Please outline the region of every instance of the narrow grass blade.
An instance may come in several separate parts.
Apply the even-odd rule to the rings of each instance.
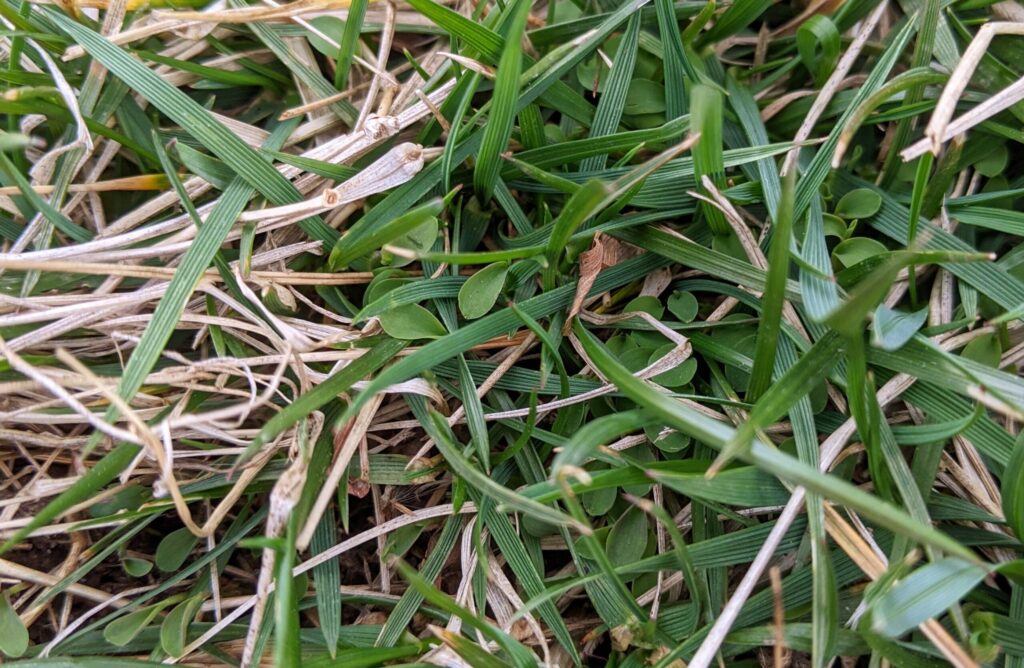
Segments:
[[[474,187],[482,202],[487,203],[492,195],[501,165],[501,154],[505,149],[511,134],[517,108],[516,100],[519,95],[519,81],[522,65],[522,51],[520,43],[525,27],[531,4],[530,0],[519,0],[515,6],[498,67],[491,107],[474,171]]]
[[[793,204],[795,177],[789,174],[783,184],[782,197],[773,228],[771,245],[768,257],[768,269],[758,332],[755,348],[753,369],[746,396],[748,402],[755,403],[771,384],[784,303],[786,282],[789,275],[789,260],[793,223]]]

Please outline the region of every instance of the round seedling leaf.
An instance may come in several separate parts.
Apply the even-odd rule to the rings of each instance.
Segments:
[[[664,86],[648,79],[636,78],[630,82],[622,113],[633,116],[663,113],[666,108],[665,91]]]
[[[641,466],[656,460],[655,456],[651,449],[645,444],[641,444],[627,450],[623,451],[622,455],[640,464]],[[653,484],[649,482],[645,482],[622,486],[623,491],[634,496],[641,497],[646,496],[650,491]]]
[[[160,640],[163,650],[172,657],[179,657],[183,655],[188,635],[188,631],[203,601],[203,597],[197,595],[186,600],[174,607],[163,620],[160,630]]]
[[[574,541],[573,546],[578,556],[588,559],[593,560],[597,558],[591,548],[591,542],[581,536]],[[601,548],[607,544],[608,537],[610,532],[610,527],[605,526],[594,530],[593,534],[593,538]]]
[[[651,129],[659,127],[666,122],[666,116],[664,112],[658,112],[656,113],[632,115],[624,114],[622,117],[622,124],[630,128],[639,130],[644,129]]]
[[[170,572],[177,571],[182,566],[199,539],[186,528],[180,528],[164,537],[158,545],[155,555],[155,561],[158,568],[161,572]]]
[[[127,574],[133,577],[142,577],[150,573],[153,567],[153,562],[143,559],[132,557],[126,557],[122,559],[122,567]]]
[[[634,71],[634,75],[638,78],[649,80],[658,81],[662,79],[662,73],[663,63],[662,59],[641,49],[638,52]],[[621,39],[620,35],[612,38],[609,42],[613,40],[616,42],[616,46]]]
[[[505,261],[487,266],[469,277],[459,290],[458,301],[460,311],[466,319],[476,319],[488,313],[497,301],[505,282],[508,270],[508,265]]]
[[[646,548],[649,526],[647,515],[638,508],[631,508],[622,514],[612,527],[609,533],[606,547],[609,559],[616,567],[624,566],[642,559]]]
[[[1002,352],[1002,348],[999,338],[996,334],[986,334],[971,340],[963,349],[961,356],[965,358],[993,368],[998,368]]]
[[[601,93],[605,91],[610,72],[607,66],[599,56],[595,55],[594,56],[581,62],[576,66],[575,71],[577,80],[582,87],[586,90]]]
[[[692,322],[695,318],[698,312],[698,302],[695,296],[691,292],[678,290],[673,292],[667,301],[667,308],[680,322],[687,323]]]
[[[610,487],[583,493],[580,497],[583,507],[590,516],[595,518],[602,517],[610,511],[616,500],[617,496],[617,488]]]
[[[555,23],[567,22],[581,17],[583,11],[571,0],[557,0],[552,4],[554,5],[552,21]]]
[[[162,609],[168,606],[161,603],[134,611],[109,623],[103,630],[104,639],[115,646],[122,647],[129,643],[144,629],[149,626]]]
[[[529,515],[523,515],[520,521],[523,531],[532,536],[537,538],[541,538],[546,536],[553,535],[559,532],[559,527],[554,524],[546,522]]]
[[[628,349],[621,355],[620,359],[623,365],[632,372],[636,373],[646,368],[654,351],[651,347],[634,347]]]
[[[665,336],[661,333],[657,331],[651,331],[637,330],[630,332],[629,337],[634,343],[636,347],[647,349],[649,352],[661,348],[664,344],[668,342]]]
[[[863,237],[855,237],[846,240],[837,245],[831,255],[844,267],[848,268],[874,256],[887,252],[886,246],[876,240]]]
[[[676,431],[671,431],[662,435],[662,427],[656,424],[645,427],[645,434],[650,442],[660,451],[664,453],[674,454],[682,451],[688,447],[692,441],[691,437]]]
[[[0,595],[0,653],[12,658],[21,656],[27,650],[29,642],[29,636],[26,628],[6,596]]]
[[[712,249],[739,260],[745,262],[749,261],[746,250],[736,234],[729,234],[727,235],[717,235],[712,238]]]
[[[388,292],[405,284],[415,280],[407,275],[405,271],[396,269],[384,269],[375,275],[368,285],[364,295],[364,306],[373,302]]]
[[[846,239],[850,232],[850,230],[846,222],[838,216],[830,214],[822,214],[824,232],[826,236],[836,237],[840,239]]]
[[[654,382],[665,387],[672,388],[683,386],[690,382],[695,374],[697,369],[697,359],[690,357],[675,367],[657,375],[652,378]],[[652,364],[674,350],[676,346],[670,343],[654,351],[648,360],[648,364]]]
[[[416,304],[409,304],[396,307],[380,316],[380,323],[385,332],[396,339],[405,340],[430,339],[443,337],[447,332],[439,320],[429,311],[425,308]]]
[[[833,214],[847,220],[868,218],[874,215],[879,211],[882,202],[881,195],[872,189],[860,188],[851,191],[842,197],[837,204]]]
[[[659,299],[652,296],[641,296],[633,299],[624,306],[623,313],[635,312],[639,311],[647,313],[658,319],[662,318],[664,311],[664,307]]]
[[[926,308],[910,313],[892,309],[881,303],[875,310],[872,327],[872,344],[881,349],[891,351],[899,349],[917,332],[927,319],[928,309]]]
[[[399,267],[407,265],[415,261],[415,255],[430,251],[437,237],[439,226],[436,216],[431,218],[386,246],[381,255],[382,262],[393,267]]]
[[[88,511],[90,516],[96,518],[112,515],[122,510],[132,511],[138,509],[147,499],[149,494],[142,486],[132,484],[107,499],[91,506]]]
[[[638,346],[631,337],[623,335],[615,335],[608,339],[606,343],[609,350],[616,356],[621,358],[628,350],[634,349]]]
[[[345,23],[342,19],[331,16],[322,16],[309,20],[313,30],[307,30],[307,37],[311,46],[325,56],[334,59],[339,56],[340,42],[344,29]]]
[[[1005,145],[1000,145],[993,150],[987,151],[985,154],[974,166],[979,173],[988,178],[992,178],[1003,174],[1009,162],[1009,153]]]

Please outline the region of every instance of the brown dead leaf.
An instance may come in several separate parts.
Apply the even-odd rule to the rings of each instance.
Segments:
[[[563,328],[563,334],[568,334],[574,317],[578,314],[599,273],[606,266],[606,252],[605,239],[601,232],[597,232],[593,239],[591,248],[581,254],[580,259],[580,274],[575,295]]]
[[[656,297],[660,296],[671,283],[672,279],[672,273],[669,267],[664,267],[648,274],[645,279],[639,296],[649,296]]]
[[[370,487],[369,482],[361,478],[348,480],[347,491],[351,495],[361,499],[365,497],[370,492]]]

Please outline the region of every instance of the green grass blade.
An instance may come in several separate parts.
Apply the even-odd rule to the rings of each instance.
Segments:
[[[613,133],[618,128],[636,63],[638,43],[640,32],[640,14],[636,13],[631,17],[615,54],[610,76],[605,91],[601,96],[590,130],[590,138],[599,137]],[[604,168],[607,156],[597,155],[586,158],[580,165],[580,170],[586,172]]]
[[[522,51],[520,43],[531,4],[530,0],[519,0],[514,10],[509,29],[498,65],[490,113],[486,123],[473,177],[474,187],[482,202],[486,203],[491,198],[501,166],[501,154],[505,149],[512,132],[517,106],[516,100],[519,96],[519,81],[522,65]]]
[[[671,0],[655,0],[659,33],[664,50],[665,85],[666,89],[666,117],[670,120],[679,118],[687,111],[685,85],[686,69],[685,62],[686,58],[676,16],[674,4]]]
[[[723,95],[718,89],[702,83],[694,86],[691,92],[691,123],[693,131],[700,134],[699,140],[693,151],[694,178],[698,186],[698,190],[707,195],[706,189],[701,185],[701,178],[706,175],[719,190],[724,186],[724,162],[722,140],[722,124],[724,112]],[[699,207],[714,235],[721,237],[732,234],[722,212],[713,205],[701,200]]]
[[[772,231],[772,239],[767,259],[768,269],[754,356],[754,364],[746,396],[747,401],[752,403],[758,400],[771,384],[785,298],[785,288],[789,273],[789,252],[792,241],[793,215],[794,177],[790,176],[784,181],[781,201]]]
[[[341,576],[339,563],[332,560],[316,565],[313,570],[313,579],[316,589],[317,611],[321,628],[329,655],[335,656],[338,646],[339,632],[342,622]],[[310,543],[311,554],[316,555],[332,547],[336,542],[336,519],[333,507],[328,507],[317,526]]]
[[[344,28],[340,41],[335,73],[334,86],[337,90],[345,90],[354,56],[358,49],[360,34],[370,0],[352,0],[349,5]]]

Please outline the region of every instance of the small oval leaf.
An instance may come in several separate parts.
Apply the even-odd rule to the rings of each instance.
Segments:
[[[588,514],[592,517],[599,518],[609,512],[617,499],[617,490],[612,487],[583,493],[580,497],[582,505]]]
[[[664,311],[664,306],[658,298],[652,296],[647,295],[634,298],[623,307],[622,313],[637,312],[645,312],[658,319],[662,318]]]
[[[459,291],[458,298],[459,310],[466,319],[476,319],[488,313],[494,305],[504,285],[508,270],[508,265],[505,261],[488,266],[478,271],[467,279]]]
[[[667,308],[680,322],[687,323],[692,322],[698,313],[698,303],[696,297],[690,292],[676,290],[667,301]]]
[[[892,351],[900,348],[917,332],[927,319],[928,309],[924,308],[914,312],[908,313],[892,309],[881,303],[875,310],[872,327],[872,344],[884,350]]]
[[[183,655],[188,636],[188,631],[203,600],[203,596],[194,596],[179,604],[164,618],[160,630],[160,639],[163,650],[172,657],[179,657]]]
[[[993,368],[998,368],[1001,359],[1002,347],[998,336],[993,333],[983,335],[971,340],[964,348],[961,354],[962,357]]]
[[[150,625],[153,620],[164,606],[159,604],[134,611],[109,623],[103,630],[103,636],[109,643],[122,648],[129,643],[144,629]]]
[[[683,386],[689,383],[695,375],[697,368],[697,360],[692,357],[685,360],[676,366],[653,377],[652,381],[668,388],[675,388]],[[654,363],[673,351],[677,347],[672,342],[654,351],[647,360],[648,365]]]
[[[181,528],[169,534],[163,538],[156,549],[155,560],[157,567],[164,572],[176,571],[181,567],[196,544],[198,539],[193,533],[186,528]]]
[[[630,508],[614,524],[609,533],[606,546],[609,559],[616,567],[623,566],[636,562],[642,558],[647,545],[648,523],[647,515],[638,508]]]
[[[681,433],[677,431],[670,431],[663,434],[661,425],[655,424],[644,428],[645,434],[650,442],[661,452],[670,453],[677,453],[682,451],[690,445],[692,440],[690,436]]]
[[[133,577],[142,577],[148,574],[153,569],[153,562],[148,560],[130,557],[122,558],[122,566],[126,573]]]
[[[860,188],[851,191],[842,197],[837,204],[834,212],[836,216],[846,219],[861,219],[871,217],[879,211],[882,201],[881,195],[872,189]]]
[[[108,498],[90,507],[88,512],[91,517],[98,518],[113,515],[122,510],[132,511],[138,509],[147,499],[149,495],[141,486],[132,484]]]
[[[424,222],[396,239],[385,247],[381,254],[382,261],[390,266],[399,267],[412,263],[415,258],[407,256],[430,251],[437,237],[439,226],[438,219],[432,216]],[[405,252],[401,255],[392,251],[403,248]]]
[[[580,500],[587,513],[592,517],[598,518],[603,516],[609,512],[617,499],[617,488],[613,487],[605,488],[586,492],[580,495]],[[606,465],[588,467],[589,470],[594,472],[608,470]]]
[[[429,311],[423,307],[416,304],[410,304],[394,308],[380,316],[380,323],[385,332],[394,338],[402,340],[432,339],[444,336],[447,332],[438,319]]]
[[[0,652],[10,657],[19,657],[28,649],[29,639],[27,630],[6,596],[0,596]]]
[[[656,457],[652,450],[645,444],[641,444],[620,452],[624,459],[637,467],[642,469],[649,464],[656,461]],[[652,483],[648,481],[622,486],[623,491],[627,494],[639,497],[643,497],[650,493]]]
[[[370,281],[364,294],[364,303],[368,304],[378,299],[388,292],[399,287],[415,280],[402,270],[396,269],[386,269],[381,271]]]
[[[339,45],[344,29],[345,23],[342,19],[332,16],[320,16],[311,19],[310,23],[315,30],[309,30],[307,35],[310,45],[325,56],[334,59],[338,58],[340,49]]]
[[[987,152],[974,166],[977,171],[985,177],[992,178],[1003,174],[1009,162],[1009,152],[1005,145],[1001,145]]]
[[[665,111],[666,107],[665,89],[661,84],[647,79],[637,78],[630,82],[623,108],[623,114],[638,115],[655,114]]]
[[[880,254],[887,252],[886,246],[876,240],[863,237],[855,237],[846,240],[837,245],[832,253],[833,257],[843,266],[847,268]]]
[[[850,230],[845,221],[841,218],[835,215],[829,214],[822,214],[822,220],[825,235],[839,238],[840,239],[846,239]]]
[[[573,546],[578,556],[592,560],[596,559],[597,557],[592,550],[592,543],[581,537],[575,540]],[[599,547],[605,547],[607,543],[610,527],[605,526],[598,529],[594,530],[593,535],[594,540]]]

